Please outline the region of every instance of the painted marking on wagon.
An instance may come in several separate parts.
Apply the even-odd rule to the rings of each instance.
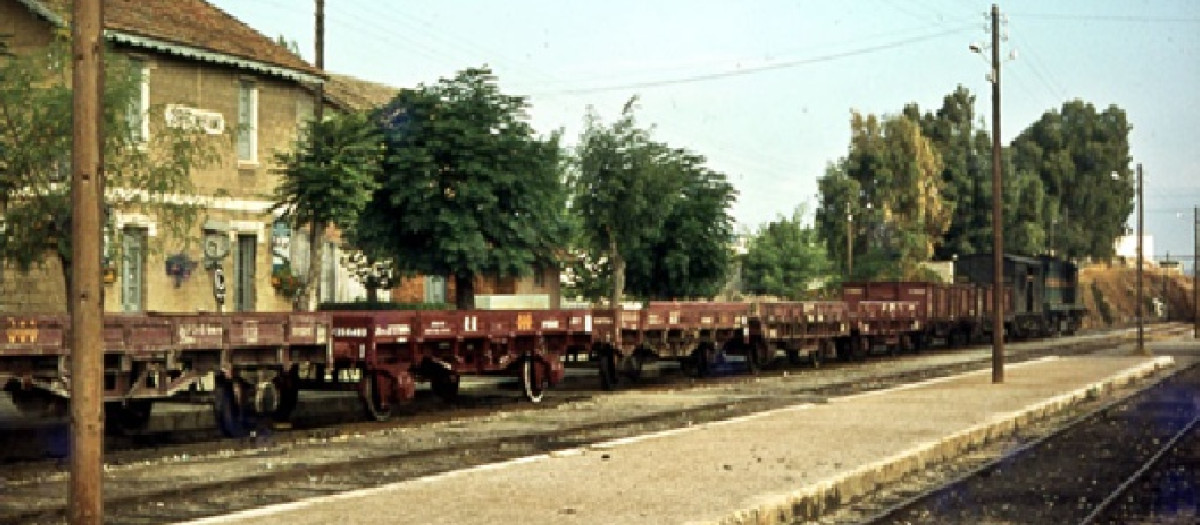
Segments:
[[[411,328],[409,324],[403,323],[397,323],[393,324],[381,325],[376,326],[376,337],[391,337],[406,336],[411,333]]]
[[[200,338],[222,337],[224,333],[223,327],[219,324],[203,323],[181,323],[178,327],[178,335],[181,344],[196,344]]]

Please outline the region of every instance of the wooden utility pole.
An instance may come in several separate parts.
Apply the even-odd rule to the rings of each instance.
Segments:
[[[309,257],[306,284],[303,295],[305,302],[304,309],[310,311],[316,311],[320,301],[320,296],[322,252],[322,237],[324,225],[314,220],[309,226],[310,236]],[[323,72],[324,68],[324,42],[325,24],[324,16],[325,0],[315,0],[315,66]],[[321,80],[316,87],[316,106],[314,114],[316,124],[322,122],[324,113],[324,84]]]
[[[1143,245],[1144,202],[1143,197],[1143,172],[1141,162],[1137,166],[1137,207],[1138,211],[1136,255],[1137,259],[1136,282],[1136,306],[1135,311],[1137,319],[1137,333],[1136,352],[1141,355],[1148,355],[1144,342],[1143,281],[1144,262]]]
[[[1193,338],[1200,338],[1200,207],[1194,207],[1194,252],[1192,261],[1193,267],[1193,321],[1194,327]]]
[[[101,284],[101,262],[103,182],[102,135],[103,50],[102,29],[103,11],[102,0],[74,0],[72,21],[73,100],[72,172],[71,189],[72,218],[71,222],[72,264],[68,306],[71,318],[70,359],[71,423],[72,432],[70,466],[69,519],[73,525],[102,524],[103,406],[102,358],[103,354],[103,290]]]
[[[993,330],[993,362],[992,377],[993,383],[1002,383],[1004,379],[1004,325],[1003,248],[1001,144],[1000,136],[1001,132],[1000,110],[1001,104],[1000,53],[1000,15],[998,5],[993,3],[991,11],[991,28],[992,32],[991,59],[992,106],[993,128],[992,134],[993,222]]]

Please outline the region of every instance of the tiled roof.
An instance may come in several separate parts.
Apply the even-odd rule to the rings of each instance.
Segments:
[[[104,26],[106,30],[169,44],[184,46],[317,76],[324,76],[319,70],[274,41],[231,15],[203,0],[104,0]],[[37,12],[41,6],[62,20],[69,20],[73,0],[21,0]],[[128,43],[141,42],[137,38],[122,40]]]
[[[344,109],[355,110],[368,110],[384,105],[389,102],[399,93],[401,89],[340,74],[330,74],[325,86],[325,96],[329,102]]]

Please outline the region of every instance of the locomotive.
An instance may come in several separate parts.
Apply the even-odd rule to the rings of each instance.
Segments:
[[[211,404],[217,427],[227,436],[242,436],[264,421],[287,422],[296,406],[300,390],[356,390],[366,417],[384,421],[399,404],[414,397],[416,382],[427,382],[435,395],[453,399],[463,375],[498,375],[516,377],[524,397],[536,403],[564,377],[566,356],[589,355],[606,390],[616,387],[623,378],[638,378],[649,361],[674,360],[695,376],[713,375],[737,360],[754,372],[781,359],[818,366],[827,359],[857,360],[873,352],[915,351],[939,342],[952,347],[992,336],[992,256],[983,254],[958,259],[955,282],[845,282],[838,300],[775,302],[654,301],[635,309],[349,311],[168,314],[107,314],[104,319],[104,398],[108,424],[132,432],[146,425],[155,401],[188,399]],[[20,411],[35,414],[65,403],[70,394],[69,319],[64,315],[0,315],[0,380]],[[1047,257],[1004,256],[1004,337],[1071,335],[1081,326],[1084,310],[1078,299],[1078,273],[1074,263]]]

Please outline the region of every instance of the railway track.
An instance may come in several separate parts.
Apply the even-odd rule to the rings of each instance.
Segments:
[[[985,349],[944,351],[830,367],[818,373],[770,372],[757,377],[735,376],[701,381],[670,376],[651,380],[643,387],[605,397],[578,384],[535,411],[531,404],[500,403],[495,406],[422,414],[388,423],[358,423],[323,429],[279,433],[263,440],[221,441],[195,445],[111,453],[106,460],[105,503],[107,521],[118,523],[164,523],[404,480],[446,471],[753,413],[807,400],[817,402],[826,398],[897,385],[986,366]],[[57,464],[35,463],[6,468],[0,498],[0,523],[63,523],[67,475]],[[1078,355],[1112,347],[1114,339],[1093,338],[1075,341],[1010,346],[1013,362],[1049,355]]]
[[[1200,364],[1193,364],[1135,395],[1112,402],[1102,403],[1061,426],[1049,421],[1043,424],[1055,428],[1035,439],[1007,441],[957,461],[950,481],[925,490],[895,489],[826,520],[822,523],[912,524],[931,523],[1077,523],[1081,524],[1136,523],[1195,523],[1200,511],[1200,437],[1197,433],[1200,399]]]

